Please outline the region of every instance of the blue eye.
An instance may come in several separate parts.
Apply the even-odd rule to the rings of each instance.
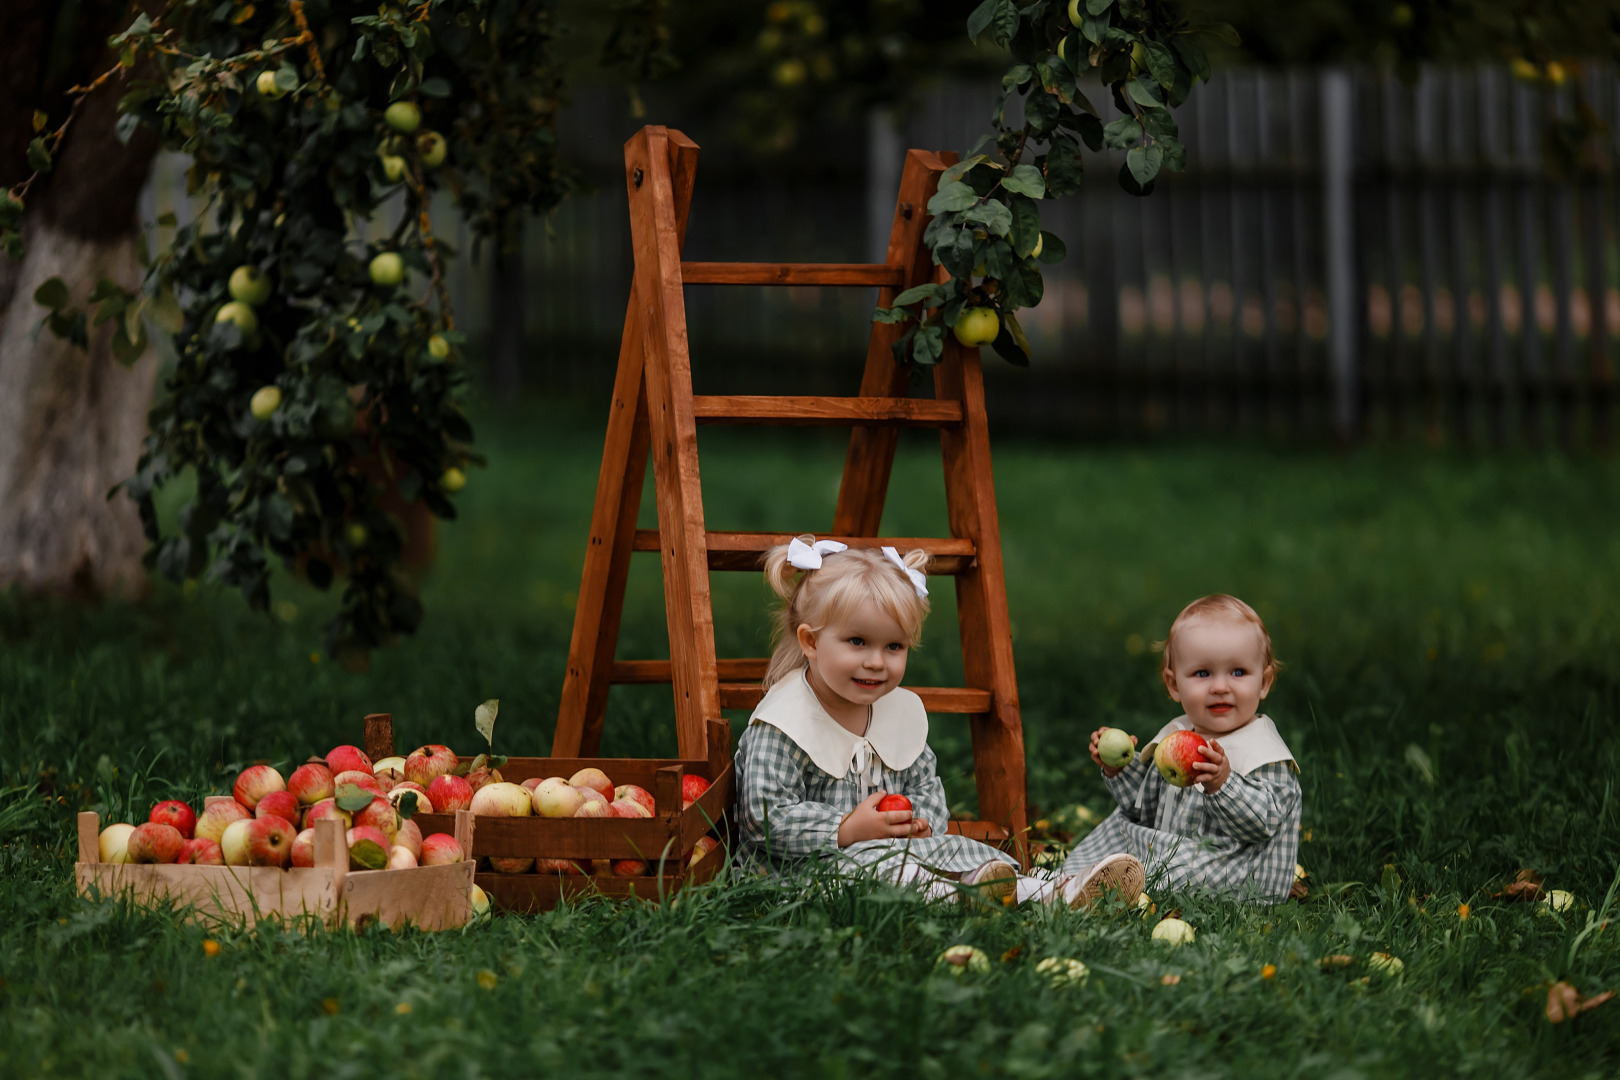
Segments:
[[[1194,677],[1201,678],[1207,678],[1210,672],[1206,669],[1199,669],[1192,673]]]
[[[1233,677],[1237,677],[1239,678],[1243,677],[1247,674],[1247,670],[1242,668],[1235,668],[1232,673]]]
[[[859,647],[863,646],[865,642],[863,638],[856,636],[850,638],[849,642],[852,646]]]

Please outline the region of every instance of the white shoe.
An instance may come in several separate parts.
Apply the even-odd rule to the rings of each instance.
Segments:
[[[1094,865],[1087,874],[1063,879],[1054,892],[1054,899],[1060,896],[1072,910],[1088,907],[1108,891],[1116,891],[1126,903],[1132,903],[1142,892],[1147,881],[1144,866],[1130,854],[1117,853],[1108,856]]]
[[[1007,862],[997,859],[991,859],[961,876],[962,884],[972,890],[975,896],[987,902],[1008,905],[1016,902],[1017,870]]]

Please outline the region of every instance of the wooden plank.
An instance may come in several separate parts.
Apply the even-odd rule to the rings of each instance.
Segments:
[[[94,811],[82,811],[77,816],[78,864],[93,864],[99,862],[99,817]]]
[[[717,262],[683,262],[680,266],[682,281],[686,285],[706,284],[804,286],[874,286],[895,289],[902,287],[903,269],[885,264],[816,264]]]
[[[671,897],[682,888],[712,880],[724,867],[726,860],[717,852],[703,859],[690,869],[667,863],[665,876],[628,877],[549,874],[504,875],[489,873],[478,873],[474,880],[489,896],[494,905],[504,911],[535,912],[550,910],[566,897],[571,899],[599,895],[617,899],[627,899],[633,896],[653,901]]]
[[[391,714],[385,713],[374,713],[364,717],[363,724],[365,753],[375,762],[394,755],[394,741]]]
[[[650,431],[645,394],[641,308],[633,283],[625,319],[603,454],[552,751],[555,756],[594,755],[599,745],[609,685],[608,674],[619,634],[633,536],[639,511],[649,453]],[[678,236],[684,240],[699,148],[678,131],[668,131],[667,135]]]
[[[680,836],[679,819],[659,816],[651,818],[576,818],[554,819],[533,817],[511,818],[481,817],[474,838],[474,851],[477,856],[501,856],[597,860],[630,858],[657,859],[664,851],[678,849]],[[441,815],[422,815],[431,821]]]
[[[335,911],[337,898],[332,872],[322,869],[230,866],[102,864],[76,865],[76,877],[80,893],[96,888],[104,895],[128,894],[134,902],[149,905],[173,902],[176,906],[192,906],[195,916],[206,921],[242,921],[249,926],[264,917],[313,915],[329,921]]]
[[[923,538],[817,534],[817,538],[837,540],[853,547],[875,548],[893,546],[903,553],[917,547],[928,551],[932,555],[926,571],[932,575],[962,574],[976,558],[972,541],[964,538]],[[710,531],[707,536],[709,570],[732,571],[760,571],[763,566],[763,556],[770,548],[789,542],[798,533],[762,532],[724,532]],[[634,551],[661,551],[659,530],[636,530]]]
[[[349,858],[344,825],[340,820],[328,817],[318,820],[314,827],[315,867],[332,874],[334,896],[343,895],[344,881],[348,870]]]
[[[935,154],[913,149],[906,156],[885,263],[899,272],[899,281],[879,291],[877,304],[888,307],[900,290],[926,282],[932,273],[932,259],[921,238],[929,220],[925,206],[937,188],[938,176],[957,159],[955,154]],[[884,504],[899,434],[897,427],[867,426],[852,430],[831,531],[841,535],[870,536],[880,532]],[[904,397],[908,385],[910,368],[896,363],[891,348],[905,328],[897,324],[873,323],[860,390],[861,397]]]
[[[948,822],[947,834],[965,836],[993,846],[1007,846],[1011,836],[1010,830],[1005,826],[994,822],[979,820],[961,820],[953,819]]]
[[[400,870],[359,871],[346,875],[342,888],[343,910],[348,921],[358,925],[375,918],[396,931],[409,922],[424,930],[439,930],[463,926],[470,917],[470,889],[475,877],[476,862],[469,858],[457,863]]]
[[[678,752],[683,757],[703,757],[707,720],[719,715],[712,604],[708,576],[705,528],[679,254],[680,250],[665,130],[647,126],[626,144],[626,175],[631,214],[636,294],[642,315],[646,391],[661,538],[665,601],[669,623]]]
[[[657,772],[652,792],[659,817],[677,819],[682,815],[683,807],[682,788],[684,769],[679,763],[661,767]]]
[[[950,714],[977,714],[992,711],[993,694],[990,690],[967,688],[908,687],[920,697],[926,710],[931,713]],[[728,709],[753,709],[764,696],[758,682],[736,683],[723,683],[719,686],[722,706]]]
[[[755,396],[727,395],[694,397],[694,410],[697,421],[707,425],[837,426],[855,424],[880,423],[901,427],[940,427],[958,424],[962,421],[959,403],[898,397]]]
[[[614,684],[660,684],[671,682],[670,662],[666,660],[633,660],[629,661],[616,661],[613,666],[612,676]],[[769,658],[722,658],[717,661],[718,676],[722,683],[762,680],[769,663]]]

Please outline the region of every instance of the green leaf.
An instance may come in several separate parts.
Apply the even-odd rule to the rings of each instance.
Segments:
[[[1128,149],[1141,141],[1143,133],[1141,126],[1133,117],[1119,117],[1103,127],[1103,143],[1111,149]]]
[[[492,736],[494,724],[498,714],[499,704],[499,699],[488,699],[475,709],[475,728],[485,738],[487,743],[492,747]]]
[[[33,295],[35,302],[53,311],[59,311],[69,306],[71,297],[68,287],[62,278],[53,276],[37,287]]]
[[[1045,180],[1038,168],[1028,164],[1020,164],[1014,168],[1010,174],[1002,180],[1002,185],[1006,190],[1038,199],[1043,198],[1045,193]]]
[[[18,221],[24,209],[24,204],[22,200],[15,197],[7,190],[0,189],[0,229],[9,228]]]
[[[362,870],[382,870],[388,865],[388,853],[382,850],[381,846],[370,840],[361,839],[349,848],[349,861],[351,869]]]
[[[1093,16],[1097,16],[1102,14],[1113,6],[1114,0],[1086,0],[1086,11]]]
[[[284,542],[290,539],[296,511],[291,501],[278,491],[271,493],[261,501],[260,513],[261,526],[271,539]]]
[[[335,802],[338,808],[352,814],[357,812],[370,805],[376,796],[371,792],[365,790],[354,784],[348,783],[338,788],[335,798]]]
[[[930,213],[936,215],[965,210],[978,202],[979,197],[970,186],[960,181],[942,184],[936,194],[930,199],[927,208]]]
[[[891,325],[904,322],[912,318],[912,313],[906,309],[898,306],[890,308],[885,308],[880,306],[875,308],[872,317],[872,323]]]
[[[993,343],[994,350],[1005,359],[1017,366],[1028,366],[1031,354],[1030,345],[1012,310],[1001,312],[999,332]]]
[[[296,69],[285,63],[277,68],[274,77],[275,84],[281,92],[289,93],[295,91],[299,85],[299,77]]]
[[[943,328],[937,325],[920,327],[914,339],[912,355],[915,362],[922,365],[933,365],[938,363],[942,357],[943,343]]]
[[[1163,160],[1163,151],[1158,145],[1138,146],[1128,151],[1126,157],[1126,165],[1136,182],[1145,189],[1159,173]]]
[[[148,303],[148,313],[158,328],[169,334],[179,334],[184,324],[184,314],[171,285],[166,282]]]
[[[1164,104],[1161,91],[1156,83],[1146,76],[1126,82],[1125,88],[1132,100],[1145,108],[1154,109],[1162,108]]]
[[[1100,44],[1105,37],[1110,27],[1110,20],[1107,15],[1099,16],[1088,16],[1083,18],[1080,30],[1081,35],[1088,41],[1094,44]]]
[[[416,814],[419,803],[419,795],[414,789],[407,789],[394,803],[396,811],[401,819],[408,820]]]
[[[126,367],[130,367],[139,360],[144,353],[148,342],[146,330],[139,322],[138,309],[132,306],[127,313],[135,316],[137,325],[132,337],[128,331],[127,319],[121,320],[111,337],[111,352],[116,362]]]
[[[1161,87],[1169,88],[1175,83],[1179,74],[1179,66],[1170,47],[1159,41],[1146,41],[1144,51],[1148,70]]]
[[[451,95],[452,87],[448,80],[436,76],[426,79],[421,83],[420,90],[423,95],[435,98],[447,98]]]
[[[964,212],[964,220],[982,225],[989,232],[997,236],[1005,236],[1012,226],[1012,214],[1007,204],[994,198],[990,198]]]
[[[939,299],[943,293],[941,286],[933,283],[925,283],[906,290],[896,297],[893,302],[893,307],[898,308],[911,305],[926,299]]]
[[[1010,92],[1023,86],[1035,78],[1035,70],[1028,64],[1017,64],[1008,70],[1001,81],[1004,91]]]
[[[1223,22],[1201,26],[1202,31],[1210,34],[1228,46],[1237,47],[1242,44],[1241,34],[1230,24]]]
[[[1162,149],[1164,155],[1163,166],[1173,172],[1183,172],[1186,165],[1186,148],[1177,138],[1170,136],[1163,136],[1156,140],[1155,145]]]
[[[968,173],[978,166],[987,164],[992,166],[993,170],[999,171],[1001,166],[991,161],[989,155],[977,153],[977,146],[974,151],[947,168],[940,178],[939,184],[941,188],[950,183],[964,180]],[[978,144],[983,145],[984,140],[982,136]]]
[[[1001,3],[1001,0],[984,0],[969,15],[966,24],[966,30],[969,41],[976,43],[978,39],[990,25]]]
[[[1008,45],[1017,33],[1020,23],[1020,14],[1015,0],[1000,0],[1000,4],[994,14],[992,26],[992,38],[999,45]]]
[[[1121,188],[1129,194],[1138,197],[1145,197],[1151,194],[1153,185],[1151,183],[1145,186],[1138,183],[1131,171],[1128,164],[1122,163],[1117,178]]]
[[[1040,227],[1040,210],[1033,200],[1025,198],[1019,198],[1011,201],[1010,206],[1013,217],[1012,233],[1014,252],[1019,259],[1029,257],[1041,235]]]
[[[1038,258],[1041,263],[1052,264],[1061,261],[1066,255],[1066,246],[1060,237],[1050,231],[1042,231],[1042,250]]]
[[[52,158],[43,138],[37,137],[29,142],[26,152],[26,159],[30,167],[40,173],[49,173],[52,168]]]
[[[1104,145],[1104,128],[1099,118],[1094,115],[1083,114],[1075,118],[1073,126],[1087,147],[1096,152],[1101,151]]]
[[[1193,76],[1206,82],[1210,79],[1212,72],[1205,50],[1192,36],[1181,34],[1172,38],[1172,44]]]

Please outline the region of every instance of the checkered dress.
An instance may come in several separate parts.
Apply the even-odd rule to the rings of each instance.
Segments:
[[[1194,787],[1177,788],[1166,783],[1146,752],[1114,777],[1104,779],[1119,807],[1080,842],[1063,864],[1063,874],[1083,873],[1105,856],[1121,851],[1141,859],[1151,879],[1161,871],[1172,887],[1212,889],[1258,903],[1287,901],[1294,880],[1302,810],[1302,791],[1291,762],[1281,761],[1262,765],[1245,776],[1234,771],[1215,795],[1206,795]]]
[[[839,849],[836,835],[842,819],[861,802],[862,794],[856,770],[836,778],[819,768],[789,736],[765,720],[751,724],[739,740],[734,762],[738,782],[739,860],[743,865],[786,869],[809,858],[843,856],[884,877],[893,879],[907,863],[953,875],[977,868],[989,859],[1013,860],[996,849],[969,838],[946,834],[948,814],[944,788],[936,773],[936,756],[925,747],[909,768],[898,772],[883,766],[880,790],[909,797],[914,815],[930,822],[932,837],[862,841]]]

